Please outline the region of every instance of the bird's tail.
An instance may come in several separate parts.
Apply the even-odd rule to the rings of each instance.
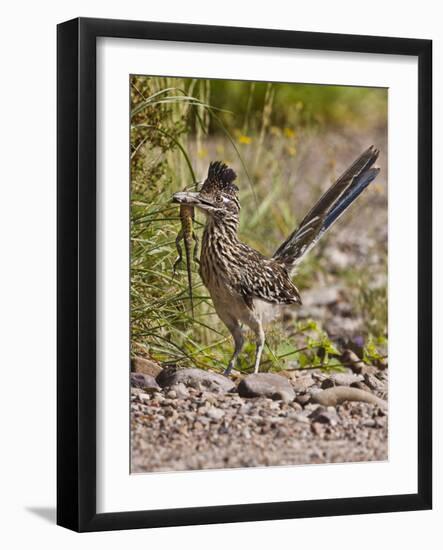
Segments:
[[[274,254],[273,258],[284,264],[290,272],[294,269],[307,252],[315,245],[322,236],[375,178],[379,172],[379,168],[372,168],[379,154],[378,150],[371,146],[350,166],[324,194],[302,221],[299,226],[281,245]]]

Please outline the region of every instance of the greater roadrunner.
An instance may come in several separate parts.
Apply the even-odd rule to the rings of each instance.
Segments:
[[[237,233],[240,209],[237,186],[233,183],[236,178],[235,171],[219,161],[210,163],[207,177],[199,192],[181,192],[174,194],[173,201],[195,207],[204,212],[206,220],[202,242],[199,273],[212,298],[216,312],[233,336],[235,349],[224,374],[228,375],[235,365],[244,343],[242,324],[247,325],[256,335],[256,348],[254,372],[258,372],[265,339],[263,321],[264,305],[276,306],[301,303],[300,293],[290,278],[298,263],[348,207],[377,176],[379,169],[372,167],[380,152],[371,146],[350,166],[326,192],[303,219],[299,226],[280,246],[271,258],[266,257],[238,239]]]

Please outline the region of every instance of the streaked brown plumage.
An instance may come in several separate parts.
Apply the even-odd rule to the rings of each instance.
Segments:
[[[378,156],[378,151],[371,147],[356,160],[321,198],[302,221],[300,225],[282,244],[271,259],[266,257],[238,239],[237,233],[240,210],[237,186],[233,183],[236,177],[235,171],[219,161],[210,164],[207,178],[199,192],[181,192],[174,195],[173,200],[181,204],[196,207],[206,214],[206,223],[203,235],[200,262],[200,275],[212,298],[216,312],[232,334],[236,348],[225,372],[229,374],[234,367],[244,342],[241,325],[246,324],[256,335],[256,352],[254,370],[258,371],[265,340],[263,325],[263,306],[274,306],[301,303],[299,292],[290,277],[300,260],[377,175],[379,170],[372,167]]]

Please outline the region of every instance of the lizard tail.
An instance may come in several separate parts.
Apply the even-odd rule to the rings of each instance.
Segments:
[[[184,236],[185,243],[186,267],[188,283],[189,294],[191,309],[192,318],[194,319],[194,310],[193,291],[192,282],[191,259],[191,251],[192,243],[188,236]]]

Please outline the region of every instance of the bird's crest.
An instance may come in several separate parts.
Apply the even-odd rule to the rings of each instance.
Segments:
[[[235,195],[239,188],[233,183],[237,176],[234,170],[222,162],[220,161],[210,162],[208,171],[208,175],[202,187],[202,192],[211,192],[220,191],[224,193]]]

